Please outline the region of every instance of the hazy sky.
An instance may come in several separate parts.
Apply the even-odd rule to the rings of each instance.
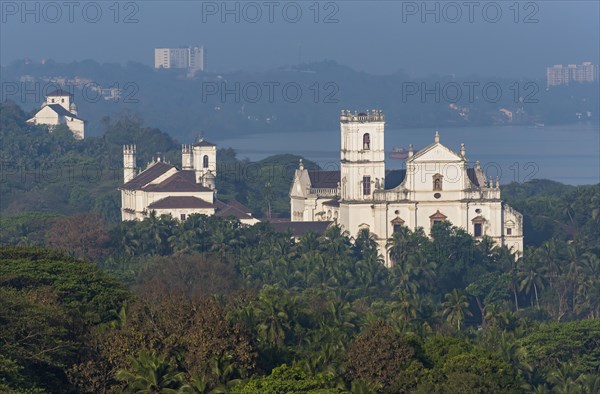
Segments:
[[[73,1],[27,2],[2,0],[2,19],[0,39],[1,64],[5,65],[16,59],[53,59],[60,62],[89,59],[105,62],[125,63],[131,60],[153,65],[153,47],[205,45],[208,69],[213,71],[254,70],[298,63],[300,55],[303,62],[330,59],[370,73],[389,73],[402,69],[417,77],[431,73],[542,77],[547,65],[563,63],[599,62],[600,1],[538,1],[528,2],[502,1],[427,1],[320,1],[279,2],[275,1],[237,2],[183,1],[83,2]]]

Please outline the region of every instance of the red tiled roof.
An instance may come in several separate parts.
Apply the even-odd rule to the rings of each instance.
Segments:
[[[339,201],[335,199],[331,200],[330,200],[323,203],[322,205],[326,206],[339,207]]]
[[[340,171],[308,170],[312,188],[337,188],[337,186],[340,181]]]
[[[141,190],[143,187],[157,178],[163,175],[172,168],[176,168],[172,165],[161,162],[157,162],[152,165],[144,171],[139,174],[134,178],[120,187],[119,189],[126,190]]]
[[[340,180],[340,171],[310,170],[308,170],[312,188],[337,188],[337,185]],[[406,170],[386,170],[385,189],[391,189],[401,184],[406,175]]]
[[[170,196],[154,202],[147,207],[150,209],[206,209],[215,207],[216,206],[199,198],[191,196]]]
[[[477,176],[474,168],[467,168],[467,175],[472,184],[478,187],[480,186],[479,181],[477,178]]]
[[[221,217],[234,217],[238,219],[253,219],[253,216],[251,216],[251,210],[242,204],[235,200],[230,200],[228,203],[216,200],[215,204],[217,208],[215,215]]]
[[[217,146],[214,144],[209,142],[202,139],[199,141],[192,145],[195,146],[201,146],[199,147],[206,146]]]
[[[184,171],[179,171],[163,181],[157,184],[153,184],[145,186],[140,190],[155,192],[206,192],[212,190],[195,182],[195,172],[191,170],[182,170]]]
[[[69,117],[76,119],[82,120],[84,120],[80,118],[75,114],[67,110],[59,104],[49,104],[48,107],[50,108],[56,113],[60,116]]]
[[[293,236],[301,236],[310,231],[311,231],[317,234],[321,234],[334,222],[328,221],[321,221],[319,222],[272,222],[271,224],[276,231],[280,232],[284,232],[289,230]]]

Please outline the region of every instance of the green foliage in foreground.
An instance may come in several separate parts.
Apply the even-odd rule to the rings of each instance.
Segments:
[[[336,387],[336,383],[332,376],[328,376],[321,374],[314,376],[307,373],[299,367],[289,367],[284,364],[282,366],[275,368],[269,376],[253,378],[246,383],[242,385],[235,386],[230,392],[233,394],[251,394],[255,393],[276,394],[298,394],[302,393],[311,394],[334,394],[344,392]]]
[[[1,247],[0,255],[0,386],[21,392],[34,392],[38,389],[45,389],[49,392],[59,392],[65,389],[67,380],[66,371],[76,360],[85,340],[86,332],[89,328],[112,320],[115,312],[130,295],[116,280],[110,278],[91,263],[75,260],[61,254],[40,249],[9,247]]]
[[[296,241],[264,224],[246,227],[234,220],[191,215],[184,223],[155,215],[142,222],[123,223],[111,228],[101,222],[91,230],[107,241],[76,253],[97,257],[98,265],[126,277],[134,296],[92,264],[42,249],[3,247],[0,252],[0,355],[0,381],[5,387],[39,389],[51,392],[136,392],[143,390],[166,392],[315,392],[447,393],[464,392],[507,393],[537,391],[592,393],[598,383],[594,378],[600,364],[598,301],[593,295],[598,288],[597,254],[583,243],[548,242],[518,260],[505,248],[495,247],[487,240],[476,242],[462,230],[444,222],[433,229],[431,238],[405,228],[389,240],[395,267],[384,268],[371,234],[364,230],[352,241],[335,226],[320,235],[309,233]],[[65,231],[64,245],[76,245],[91,235],[77,226],[74,232]],[[44,237],[60,248],[59,239]]]

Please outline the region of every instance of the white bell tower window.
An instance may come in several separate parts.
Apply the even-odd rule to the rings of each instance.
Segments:
[[[362,184],[363,188],[363,195],[370,195],[371,193],[371,177],[369,176],[365,176],[364,175]]]

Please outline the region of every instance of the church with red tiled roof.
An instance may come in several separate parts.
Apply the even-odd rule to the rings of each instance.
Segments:
[[[123,221],[134,220],[144,220],[153,210],[158,216],[167,215],[182,220],[193,214],[213,215],[239,219],[241,223],[251,225],[259,222],[244,205],[236,201],[223,202],[217,199],[216,180],[217,173],[216,158],[216,145],[202,139],[193,145],[182,145],[182,165],[181,169],[158,158],[154,160],[142,171],[138,171],[136,160],[136,145],[125,145],[123,150],[124,170],[124,183],[119,189],[121,193],[121,213]]]

